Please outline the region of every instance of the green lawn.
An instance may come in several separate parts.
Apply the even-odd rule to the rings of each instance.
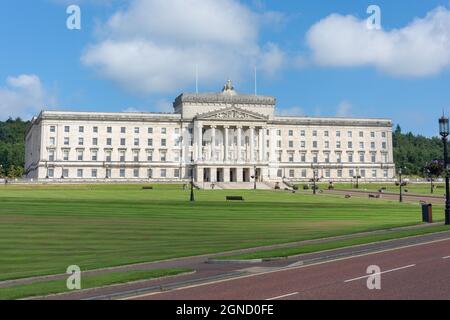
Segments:
[[[48,274],[64,273],[68,265],[79,265],[82,270],[217,252],[229,250],[296,241],[420,223],[421,213],[418,204],[401,204],[384,200],[351,199],[335,196],[300,194],[270,191],[196,191],[197,202],[189,204],[189,190],[182,190],[181,186],[162,186],[152,190],[143,190],[140,185],[72,186],[10,186],[0,186],[0,280]],[[243,195],[246,202],[228,203],[224,201],[225,195]],[[434,219],[443,219],[442,208],[436,207],[434,211]]]
[[[81,276],[81,290],[116,284],[120,284],[135,281],[146,280],[163,277],[178,275],[183,273],[192,272],[192,270],[183,268],[175,268],[173,269],[143,270],[138,271],[116,272],[98,275]],[[55,280],[39,282],[31,284],[21,285],[5,288],[0,288],[0,300],[9,300],[61,293],[69,292],[66,285],[66,279],[61,280]]]
[[[395,193],[399,193],[399,186],[397,186],[393,183],[359,183],[359,189],[355,189],[355,184],[347,183],[339,183],[334,185],[336,190],[350,190],[373,191],[377,192],[380,188],[385,187],[387,192]],[[431,187],[430,183],[411,183],[406,186],[402,189],[408,191],[408,193],[415,194],[426,195],[441,196],[445,195],[445,183],[433,183],[436,187],[432,195],[431,191]],[[327,183],[319,183],[319,188],[324,189],[328,188],[329,184]],[[299,184],[299,189],[302,190],[304,184]]]

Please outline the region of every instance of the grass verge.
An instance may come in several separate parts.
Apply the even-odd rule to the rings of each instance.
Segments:
[[[82,289],[87,289],[117,284],[121,284],[134,281],[145,280],[177,275],[193,271],[191,269],[183,268],[174,268],[172,269],[142,270],[138,271],[116,272],[107,273],[99,275],[85,276],[81,276],[81,285]],[[0,288],[0,300],[10,300],[54,294],[69,292],[66,286],[66,279],[61,279],[59,280],[54,280],[41,282],[37,282],[32,284],[20,285],[4,288]]]
[[[309,244],[299,247],[295,247],[261,251],[230,256],[218,257],[217,260],[246,260],[259,259],[282,258],[303,254],[318,252],[328,250],[341,248],[371,243],[388,240],[397,239],[428,234],[445,231],[450,231],[450,227],[443,225],[441,226],[430,227],[422,229],[399,231],[385,234],[366,236],[342,240],[332,241],[323,243]]]

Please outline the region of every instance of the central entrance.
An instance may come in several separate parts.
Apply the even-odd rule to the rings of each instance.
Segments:
[[[230,182],[237,182],[237,169],[233,168],[231,168],[230,171]]]
[[[244,169],[243,170],[243,182],[250,182],[250,169],[246,168]]]

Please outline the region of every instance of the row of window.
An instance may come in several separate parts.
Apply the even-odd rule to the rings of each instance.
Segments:
[[[85,126],[78,126],[77,132],[82,133],[86,132],[85,131]],[[139,134],[142,128],[138,127],[134,127],[132,131],[136,134]],[[125,127],[120,127],[120,133],[122,134],[126,134],[127,132],[127,128]],[[71,126],[64,126],[64,132],[67,133],[71,132]],[[98,133],[99,131],[99,127],[97,126],[93,126],[92,129],[92,133]],[[113,127],[109,126],[107,127],[106,128],[106,133],[113,133]],[[50,132],[55,134],[56,130],[56,126],[52,125],[51,127],[50,125]],[[154,130],[154,128],[150,127],[147,128],[147,133],[149,134],[153,134]],[[167,134],[167,128],[160,128],[160,133],[163,134]],[[180,128],[175,128],[175,134],[179,134],[180,132]]]
[[[347,163],[351,163],[355,162],[354,154],[351,152],[347,152],[346,157]],[[327,152],[323,152],[323,162],[327,163],[331,163],[331,154]],[[307,163],[307,154],[301,152],[298,159],[300,163]],[[295,162],[296,158],[296,154],[293,152],[288,152],[288,162]],[[375,163],[377,162],[377,152],[370,152],[370,162]],[[359,156],[359,162],[364,163],[366,162],[366,152],[362,152],[358,154]],[[335,161],[338,163],[342,163],[343,159],[342,157],[342,153],[335,153]],[[318,163],[319,153],[313,152],[312,155],[312,163]],[[388,153],[381,153],[382,160],[383,164],[388,162]],[[282,161],[282,152],[277,152],[277,161],[280,162]]]
[[[378,178],[381,170],[373,169],[369,170],[361,169],[360,170],[348,169],[349,170],[338,169],[334,171],[334,169],[321,170],[324,171],[318,173],[321,174],[320,178],[329,178],[334,177],[334,172],[336,177],[341,178],[348,178],[352,179],[356,177],[355,174],[357,174],[362,178]],[[286,178],[283,174],[288,174],[287,178],[304,178],[308,178],[308,172],[310,177],[312,174],[311,170],[305,169],[301,169],[300,172],[294,169],[287,170],[286,172],[282,169],[278,169],[277,174],[277,178]],[[382,178],[389,178],[389,171],[386,169],[382,169]]]
[[[288,140],[288,147],[291,148],[295,148],[296,146],[294,141],[290,140],[289,142]],[[330,149],[330,142],[328,141],[324,141],[323,148],[326,149]],[[347,144],[347,148],[349,149],[353,149],[354,145],[352,141],[348,141]],[[336,149],[341,149],[342,145],[341,141],[336,141],[336,146],[335,144]],[[300,148],[304,149],[305,147],[306,149],[306,141],[300,141]],[[317,149],[318,147],[318,142],[316,141],[312,141],[312,148]],[[359,142],[359,145],[358,145],[360,149],[364,149],[366,145],[365,142]],[[372,149],[376,149],[376,145],[375,141],[370,143],[370,148]],[[387,145],[386,141],[381,143],[381,148],[383,149],[387,149]],[[280,148],[282,147],[282,141],[278,140],[280,141],[277,141],[277,147]]]
[[[54,137],[50,137],[49,140],[49,145],[52,146],[56,146],[56,138]],[[83,137],[79,137],[78,140],[78,146],[84,146],[85,144],[85,140]],[[105,142],[107,146],[113,146],[113,139],[111,138],[106,138]],[[164,138],[160,140],[160,146],[163,147],[167,147],[167,139]],[[138,137],[133,140],[133,145],[136,146],[140,146],[141,141]],[[70,138],[68,137],[64,137],[63,144],[67,146],[71,145],[70,144]],[[98,138],[92,138],[92,146],[98,146]],[[126,146],[126,139],[124,138],[120,138],[120,146]],[[154,140],[150,138],[151,139],[147,139],[147,146],[153,146],[154,142]],[[181,139],[176,139],[174,143],[176,147],[181,145]]]
[[[83,161],[87,160],[94,161],[100,161],[99,156],[98,150],[90,150],[90,159],[86,159],[84,150],[76,150],[76,161]],[[104,161],[111,162],[113,159],[111,150],[106,150],[104,154]],[[48,161],[54,162],[56,158],[56,154],[55,150],[48,150]],[[70,161],[70,150],[62,150],[62,157],[63,161]],[[134,150],[132,154],[132,161],[136,162],[140,161],[140,153],[138,150]],[[126,162],[126,151],[122,150],[119,150],[119,154],[118,161],[122,162]],[[167,161],[167,151],[159,151],[159,161],[163,162]],[[153,151],[149,150],[146,153],[146,160],[150,162],[154,161]],[[176,151],[173,154],[173,161],[180,161],[180,152]]]
[[[296,134],[294,130],[288,130],[288,136],[295,136]],[[326,131],[323,131],[323,136],[326,137],[330,137],[330,133],[328,130],[324,130]],[[359,130],[358,135],[360,138],[364,138],[365,134],[365,132],[364,131],[360,131]],[[306,130],[300,130],[300,136],[305,138],[306,134]],[[354,134],[353,135],[353,131],[347,131],[347,136],[348,138],[352,138]],[[314,137],[318,137],[318,130],[313,130],[312,132],[312,136]],[[371,133],[370,131],[370,138],[374,139],[375,137],[376,139],[376,132],[372,131]],[[335,134],[336,137],[340,137],[342,136],[342,132],[340,131],[336,131]],[[380,133],[382,138],[386,138],[388,134],[384,131]],[[283,135],[281,130],[277,130],[277,135],[279,136]]]
[[[127,172],[128,170],[132,171],[131,176],[134,178],[147,178],[151,179],[156,177],[153,176],[153,169],[147,169],[145,176],[143,176],[141,171],[139,168],[129,169],[122,168],[113,170],[107,169],[104,177],[99,177],[99,169],[76,169],[76,177],[79,178],[116,178],[114,177],[124,178],[128,177]],[[168,169],[160,169],[158,178],[166,178],[168,175]],[[47,173],[47,178],[55,178],[55,169],[53,168],[48,168]],[[69,178],[69,169],[62,169],[62,178]],[[180,178],[180,169],[173,169],[173,178]],[[57,178],[61,177],[56,177]]]

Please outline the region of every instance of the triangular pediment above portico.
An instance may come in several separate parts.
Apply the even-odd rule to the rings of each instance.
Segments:
[[[208,113],[200,114],[195,119],[202,120],[232,120],[237,121],[235,120],[248,121],[264,121],[268,120],[268,117],[258,113],[250,111],[235,107],[226,108],[209,112]]]

